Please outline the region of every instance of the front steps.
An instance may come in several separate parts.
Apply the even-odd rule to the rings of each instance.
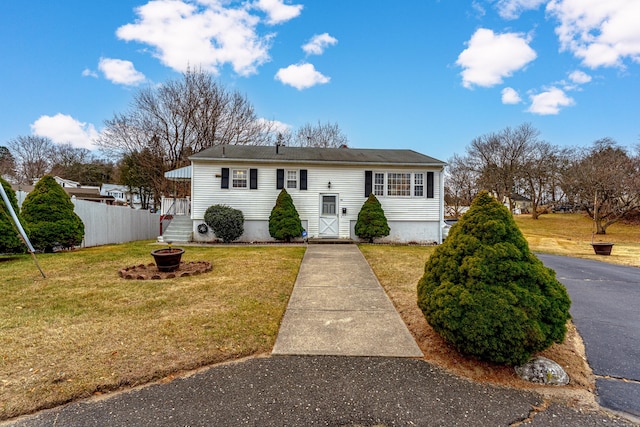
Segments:
[[[157,240],[167,242],[169,241],[174,242],[188,242],[192,241],[193,227],[193,223],[190,217],[185,215],[175,215],[163,233]]]

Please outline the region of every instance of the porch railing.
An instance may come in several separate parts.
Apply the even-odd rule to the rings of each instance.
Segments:
[[[182,198],[168,198],[162,197],[161,202],[160,229],[160,235],[163,235],[164,230],[166,230],[174,216],[190,216],[191,210],[190,201],[190,197]]]

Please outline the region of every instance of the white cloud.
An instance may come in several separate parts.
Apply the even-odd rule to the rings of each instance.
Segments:
[[[584,72],[579,70],[576,70],[569,74],[569,78],[573,83],[578,84],[584,84],[589,83],[592,79],[592,77]]]
[[[472,0],[472,8],[475,12],[475,14],[477,18],[481,18],[485,16],[486,15],[486,11],[483,5],[479,2],[474,0],[473,2]]]
[[[637,21],[640,16],[640,0],[551,0],[547,6],[547,12],[558,19],[559,24],[556,30],[562,49],[572,52],[576,57],[581,59],[584,65],[593,68],[604,66],[623,66],[624,58],[629,58],[634,61],[640,63],[640,26]]]
[[[98,78],[98,74],[94,71],[88,68],[85,68],[82,72],[82,76],[85,77],[91,77]]]
[[[98,67],[102,72],[106,78],[114,83],[123,85],[134,86],[144,82],[146,78],[143,73],[136,70],[133,63],[131,61],[109,58],[100,58]]]
[[[544,115],[555,115],[559,113],[561,107],[573,106],[575,102],[572,98],[568,97],[564,91],[553,86],[544,92],[530,96],[532,103],[527,111],[535,114]]]
[[[53,116],[43,115],[30,125],[34,135],[46,137],[50,138],[54,143],[67,144],[67,143],[79,148],[96,149],[92,141],[98,138],[99,134],[93,125],[79,121],[68,115],[59,113]]]
[[[327,47],[337,44],[338,40],[327,33],[324,33],[319,35],[314,35],[309,42],[302,46],[304,52],[309,55],[313,54],[317,55],[321,55]]]
[[[520,70],[537,57],[536,53],[529,45],[530,40],[521,33],[510,33],[496,34],[492,30],[481,28],[476,31],[467,43],[467,48],[458,57],[456,64],[462,67],[463,86],[471,89],[474,85],[489,87],[502,83],[504,77],[509,77],[516,71]]]
[[[524,11],[537,9],[548,0],[499,0],[496,5],[496,7],[500,16],[505,19],[517,19]]]
[[[190,66],[196,66],[217,74],[223,65],[230,63],[236,73],[245,76],[255,73],[258,66],[270,60],[268,52],[273,34],[262,36],[258,35],[256,28],[260,21],[259,17],[250,13],[250,5],[245,3],[237,8],[227,7],[229,2],[222,0],[153,0],[135,10],[139,18],[135,22],[119,27],[116,33],[121,40],[139,42],[152,46],[154,55],[165,65],[175,70],[183,72]],[[290,11],[289,6],[282,5],[281,1],[263,0],[257,5],[270,11],[270,19],[274,22],[282,22],[287,15],[283,10]]]
[[[329,82],[330,78],[325,76],[314,69],[316,68],[310,63],[303,63],[301,64],[294,64],[279,70],[276,74],[275,78],[284,84],[289,85],[299,90],[309,88],[318,84],[324,84]]]
[[[302,5],[288,5],[283,3],[283,0],[258,0],[256,7],[267,13],[268,17],[267,23],[272,24],[279,24],[287,21],[299,16],[303,7]]]
[[[511,87],[507,87],[502,90],[501,95],[502,93],[502,103],[505,104],[517,104],[521,102],[521,98],[517,91]]]

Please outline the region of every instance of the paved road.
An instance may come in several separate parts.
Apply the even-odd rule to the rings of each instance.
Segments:
[[[186,378],[180,378],[166,384],[157,384],[102,399],[74,403],[19,420],[14,426],[27,427],[53,426],[78,427],[105,426],[115,427],[146,426],[341,426],[345,427],[386,426],[509,426],[530,419],[526,426],[631,426],[626,420],[611,418],[603,413],[586,413],[555,403],[538,413],[532,410],[543,402],[537,393],[491,386],[458,378],[421,360],[405,358],[325,356],[272,356],[212,367]]]
[[[555,270],[558,278],[566,287],[572,299],[571,313],[575,324],[584,340],[588,361],[597,377],[596,383],[600,404],[604,407],[629,413],[640,418],[640,268],[618,266],[602,262],[558,256],[538,254],[538,257],[549,267]]]

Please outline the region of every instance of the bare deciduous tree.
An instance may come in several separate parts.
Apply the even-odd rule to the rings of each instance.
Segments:
[[[310,123],[306,123],[296,130],[294,134],[291,136],[291,140],[287,145],[303,147],[336,148],[344,147],[348,146],[348,139],[339,127],[337,123],[323,123],[319,122],[315,125]]]
[[[135,93],[130,112],[118,114],[105,122],[106,128],[96,144],[103,149],[120,155],[135,153],[147,149],[157,153],[164,159],[165,169],[172,169],[188,164],[187,157],[193,153],[214,145],[229,144],[251,144],[260,145],[273,142],[272,123],[259,119],[247,98],[236,92],[230,92],[214,80],[212,74],[201,71],[187,71],[181,79],[169,81],[159,86],[148,87]]]
[[[476,184],[477,180],[477,175],[471,166],[469,157],[454,155],[448,162],[445,172],[445,200],[448,210],[447,215],[458,218],[463,212],[461,208],[470,206],[478,191]]]
[[[14,157],[8,148],[4,146],[0,146],[0,177],[4,177],[13,178],[16,172],[16,163]]]
[[[49,138],[38,136],[19,136],[7,142],[16,162],[16,173],[19,183],[32,185],[36,179],[37,180],[49,172],[54,148],[53,142]]]
[[[563,170],[563,158],[561,150],[547,142],[533,139],[528,146],[524,154],[518,175],[518,180],[519,186],[527,197],[531,200],[532,206],[531,213],[532,219],[538,219],[540,212],[539,207],[555,197],[557,184],[561,178]]]
[[[148,87],[137,92],[134,96],[130,111],[122,114],[115,114],[113,118],[105,122],[106,126],[96,144],[104,151],[121,157],[128,156],[136,160],[128,165],[145,169],[136,173],[126,172],[132,176],[144,176],[147,181],[145,185],[151,186],[156,205],[168,186],[164,176],[165,171],[188,165],[188,156],[214,145],[230,144],[257,145],[270,144],[275,137],[272,123],[258,118],[253,107],[246,97],[236,92],[230,92],[212,78],[209,72],[188,70],[180,79],[171,80],[159,86]]]
[[[594,220],[597,234],[606,234],[607,227],[640,208],[640,161],[638,156],[632,156],[623,148],[610,138],[605,138],[596,141],[577,158],[564,174],[563,185],[570,197],[582,206]]]
[[[478,183],[482,188],[492,192],[500,201],[508,200],[510,209],[513,210],[512,195],[518,178],[524,163],[525,154],[537,140],[540,132],[526,122],[514,129],[507,127],[499,133],[491,133],[474,139],[467,151],[472,165],[478,176]]]

